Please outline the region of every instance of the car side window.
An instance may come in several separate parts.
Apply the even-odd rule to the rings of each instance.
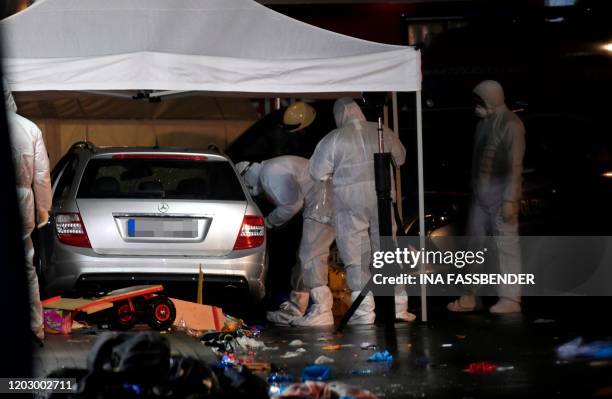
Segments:
[[[65,198],[71,190],[74,180],[79,161],[79,159],[76,155],[72,155],[70,159],[67,160],[66,164],[67,164],[60,177],[57,185],[53,194],[53,200],[55,201],[59,199]]]
[[[74,154],[66,154],[59,160],[53,168],[50,174],[51,180],[51,185],[53,186],[67,163],[74,157]]]

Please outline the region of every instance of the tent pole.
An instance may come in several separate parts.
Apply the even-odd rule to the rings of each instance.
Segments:
[[[417,132],[418,166],[418,184],[419,206],[419,227],[420,249],[424,249],[426,236],[425,227],[424,194],[423,154],[423,146],[422,105],[421,92],[419,89],[416,93]],[[421,283],[421,317],[423,322],[428,322],[427,307],[427,299],[426,286]],[[425,265],[422,261],[420,267],[421,273],[425,273]]]
[[[389,128],[389,123],[388,110],[388,106],[385,104],[383,107],[383,125],[388,128]]]
[[[404,217],[403,212],[403,197],[401,179],[401,172],[400,167],[395,167],[395,178],[396,200],[399,215],[402,222]],[[399,139],[399,120],[398,107],[397,92],[392,92],[392,101],[393,123],[393,128]],[[398,226],[398,228],[403,228],[403,226]]]

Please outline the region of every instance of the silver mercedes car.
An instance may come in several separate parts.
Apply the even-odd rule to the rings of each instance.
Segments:
[[[216,152],[157,148],[97,148],[89,143],[76,143],[52,171],[53,201],[50,224],[41,235],[42,248],[38,266],[46,295],[96,293],[120,287],[145,283],[186,284],[194,297],[200,266],[203,270],[205,290],[220,289],[221,295],[246,294],[256,301],[264,297],[267,263],[265,226],[262,214],[251,198],[228,158]]]

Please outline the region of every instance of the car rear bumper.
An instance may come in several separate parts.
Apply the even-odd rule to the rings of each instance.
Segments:
[[[110,290],[116,288],[147,283],[159,283],[175,288],[182,287],[186,295],[195,297],[199,270],[201,266],[204,277],[205,290],[219,291],[223,296],[233,296],[233,294],[247,294],[253,299],[258,301],[265,296],[265,279],[267,264],[265,250],[246,251],[244,256],[234,253],[232,257],[222,258],[170,257],[154,257],[102,256],[94,254],[90,249],[62,248],[54,254],[45,271],[46,295],[58,295],[91,293]]]

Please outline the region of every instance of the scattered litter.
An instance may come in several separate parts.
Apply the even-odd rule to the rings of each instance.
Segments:
[[[376,345],[372,343],[368,342],[363,342],[362,344],[361,342],[360,348],[364,350],[371,349],[376,349]]]
[[[557,352],[559,358],[567,360],[577,358],[604,359],[612,359],[612,341],[595,341],[584,345],[582,337],[579,337],[558,347]]]
[[[305,367],[302,371],[302,382],[309,381],[327,381],[331,379],[331,370],[328,366],[322,365],[312,365]]]
[[[429,359],[425,356],[418,356],[415,360],[415,364],[419,366],[427,366],[429,363]]]
[[[293,376],[288,374],[275,372],[269,375],[267,381],[269,385],[268,393],[270,397],[275,397],[282,394],[283,392],[294,380]]]
[[[352,387],[339,383],[329,383],[310,381],[300,383],[295,383],[288,386],[281,391],[283,392],[273,395],[269,395],[273,398],[277,398],[281,399],[286,398],[303,398],[316,399],[341,398],[377,399],[376,395],[368,391]]]
[[[499,372],[509,371],[514,370],[514,366],[500,366],[499,368],[498,366],[496,370]]]
[[[289,351],[282,355],[281,354],[281,358],[285,358],[284,359],[297,357],[301,355],[301,352],[297,352]]]
[[[233,355],[223,355],[218,361],[216,365],[219,368],[226,368],[231,366],[235,364],[236,360],[235,356]]]
[[[230,324],[234,327],[237,322],[240,326],[232,331],[219,331],[200,332],[199,338],[205,345],[210,347],[216,353],[232,353],[239,347],[249,350],[254,350],[258,349],[267,350],[273,350],[279,348],[267,348],[263,342],[253,339],[261,333],[262,328],[259,326],[254,326],[250,327],[244,324],[242,320],[234,318],[225,314],[225,325]],[[177,329],[187,328],[181,320],[179,320]],[[190,329],[185,329],[188,334]]]
[[[271,398],[280,398],[281,396],[288,386],[288,384],[269,384],[268,392],[268,396]]]
[[[352,370],[351,373],[352,375],[363,376],[368,376],[373,374],[373,371],[370,369],[358,369],[356,370]]]
[[[266,351],[274,351],[279,349],[279,347],[276,347],[264,346],[263,350]]]
[[[443,348],[448,348],[453,347],[453,344],[449,343],[446,343],[441,345]]]
[[[292,375],[280,372],[274,372],[269,375],[267,380],[269,384],[280,383],[290,383],[294,382],[294,378]]]
[[[301,347],[295,350],[297,351],[295,352],[304,353],[308,351],[304,348]]]
[[[304,345],[304,342],[298,339],[294,340],[289,343],[289,346],[300,346]]]
[[[334,359],[321,355],[313,362],[316,364],[330,364],[335,362]]]
[[[338,351],[342,349],[342,345],[338,344],[336,345],[331,345],[323,346],[322,349],[326,351]]]
[[[382,352],[376,352],[367,359],[367,362],[392,362],[393,360],[393,356],[386,350]]]
[[[243,322],[241,319],[238,319],[228,315],[226,315],[222,329],[223,332],[234,332],[243,326]]]
[[[237,338],[236,339],[237,343],[242,347],[248,349],[265,349],[265,344],[261,341],[245,336],[241,336]]]
[[[199,339],[206,333],[203,331],[193,330],[191,329],[186,329],[185,332],[188,335],[195,338]]]
[[[236,341],[234,333],[227,333],[211,332],[205,334],[201,337],[201,341],[207,346],[211,347],[215,352],[228,353],[234,353],[236,345]]]
[[[175,327],[177,330],[178,331],[184,331],[187,329],[187,325],[185,320],[181,318],[178,322],[175,323]]]
[[[56,334],[69,335],[72,331],[73,322],[72,319],[72,314],[69,310],[55,309],[44,309],[43,315],[43,319],[44,329],[47,334]]]
[[[90,326],[85,322],[72,321],[72,330],[77,330],[81,329],[90,328]]]
[[[316,340],[318,341],[323,342],[329,341],[329,339],[325,337],[320,337]]]
[[[260,325],[249,326],[250,332],[252,337],[258,337],[264,329],[264,327]]]
[[[474,362],[469,365],[464,371],[465,371],[471,374],[482,374],[494,372],[497,370],[497,366],[494,364],[486,361],[483,361],[479,362]]]
[[[271,363],[265,362],[242,362],[241,364],[249,370],[253,372],[260,372],[265,371],[265,372],[269,371],[273,368],[272,367]]]
[[[553,323],[556,321],[552,319],[547,319],[539,318],[533,321],[534,324],[544,324]]]

